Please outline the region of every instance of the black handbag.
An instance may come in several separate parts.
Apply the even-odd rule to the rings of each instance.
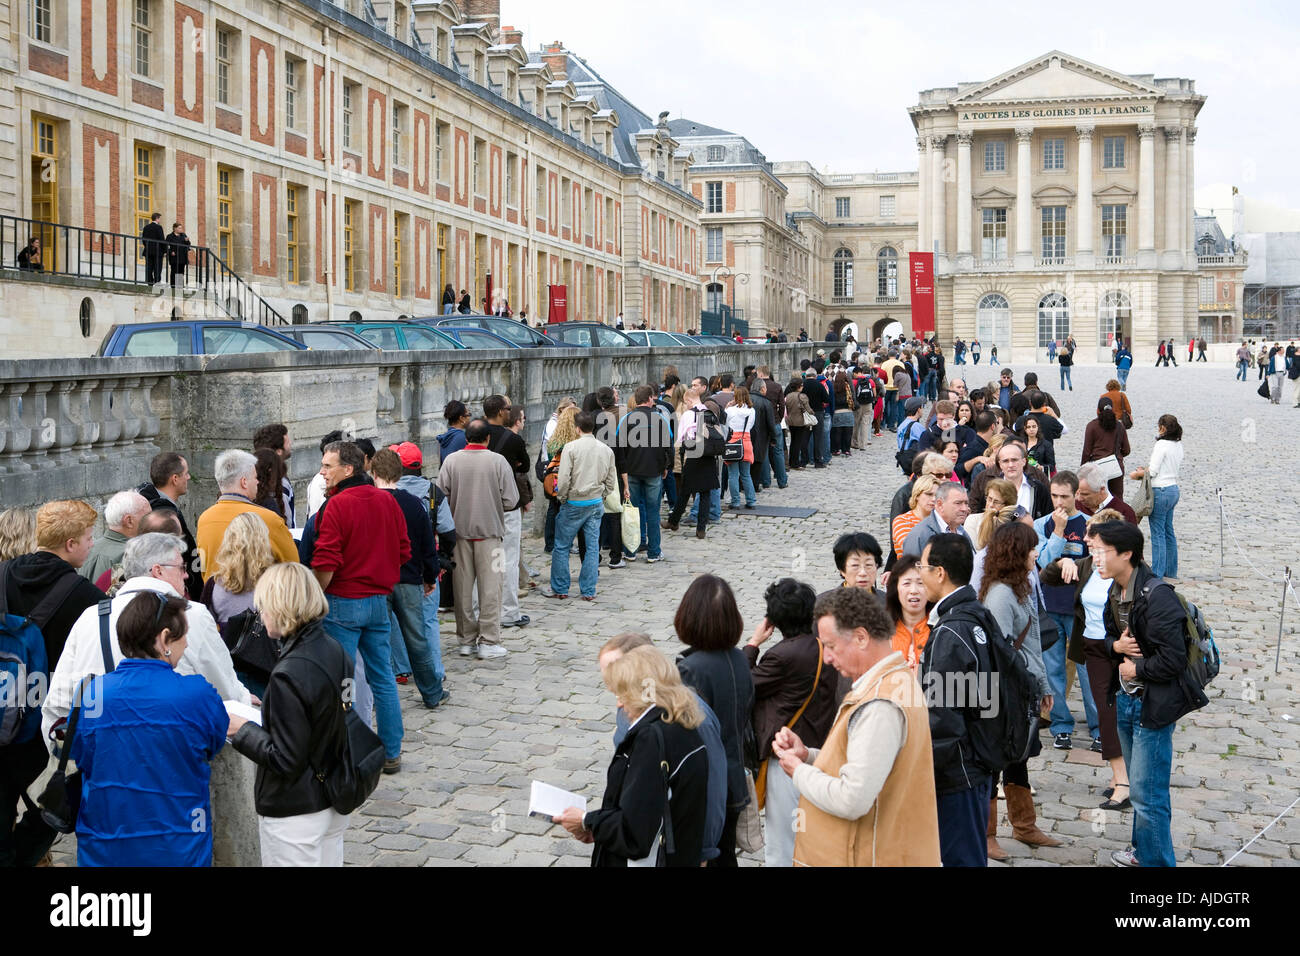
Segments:
[[[1271,399],[1271,393],[1269,381],[1266,379],[1260,383],[1257,393],[1259,396],[1267,399]]]
[[[229,650],[235,668],[255,681],[266,683],[279,657],[279,644],[270,637],[257,611],[250,609],[233,616],[227,620],[222,630],[223,639]]]
[[[343,700],[341,704],[344,724],[343,747],[337,763],[328,772],[312,767],[314,776],[320,782],[331,805],[339,814],[348,815],[360,807],[377,788],[386,758],[383,742],[375,732],[360,719],[349,701]],[[308,658],[313,665],[330,676],[319,662]]]
[[[88,676],[81,681],[74,696],[72,707],[57,767],[37,801],[42,820],[56,832],[65,834],[75,832],[81,796],[82,775],[79,770],[69,775],[66,770],[78,723],[85,686],[92,679]]]

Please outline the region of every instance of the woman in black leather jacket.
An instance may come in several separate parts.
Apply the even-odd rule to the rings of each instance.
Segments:
[[[263,700],[261,725],[231,716],[230,733],[233,747],[258,765],[255,792],[263,866],[342,866],[347,817],[332,808],[320,778],[341,758],[345,737],[343,701],[352,681],[353,664],[339,643],[326,633],[322,624],[329,607],[315,576],[302,564],[284,563],[270,567],[259,580],[253,598],[270,637],[282,641],[280,658],[271,673]]]

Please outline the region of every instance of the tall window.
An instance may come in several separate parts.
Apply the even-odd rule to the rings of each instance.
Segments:
[[[355,277],[354,216],[355,203],[345,201],[343,212],[343,261],[344,283],[346,291],[353,291],[356,285]]]
[[[231,32],[219,27],[216,32],[216,92],[217,102],[222,105],[230,105],[230,79],[232,71],[232,41]]]
[[[882,195],[879,199],[879,214],[882,219],[890,219],[896,217],[896,196],[892,195]]]
[[[723,209],[723,203],[722,199],[723,185],[721,181],[711,181],[706,183],[706,213],[721,213]]]
[[[483,179],[486,163],[486,142],[480,139],[475,139],[473,144],[472,165],[472,176],[473,190],[476,195],[486,195],[486,189]]]
[[[1107,348],[1113,345],[1119,336],[1123,336],[1127,342],[1131,333],[1131,301],[1124,292],[1112,291],[1103,296],[1099,306],[1098,319],[1098,345]]]
[[[1066,243],[1066,206],[1046,206],[1041,209],[1042,225],[1042,259],[1060,259],[1065,257]]]
[[[877,256],[877,295],[881,297],[898,297],[898,257],[896,251],[891,247],[885,247],[880,250]]]
[[[137,235],[150,222],[153,209],[154,185],[153,181],[154,171],[153,152],[150,147],[137,145],[135,149],[134,190]]]
[[[982,209],[981,236],[981,257],[985,260],[1005,260],[1007,256],[1007,209],[1003,207]]]
[[[1070,319],[1068,303],[1066,297],[1059,293],[1049,293],[1040,300],[1038,308],[1038,348],[1047,348],[1051,340],[1062,342],[1070,336]]]
[[[1215,302],[1215,280],[1213,276],[1200,276],[1198,279],[1199,295],[1199,303],[1202,305],[1213,305]]]
[[[51,43],[53,35],[53,25],[51,4],[52,0],[31,0],[31,38],[44,43]]]
[[[1125,167],[1125,148],[1126,138],[1122,136],[1106,136],[1103,141],[1103,169],[1121,169]]]
[[[232,171],[229,167],[218,167],[218,222],[219,258],[230,266],[233,247],[233,204]]]
[[[1113,258],[1124,257],[1126,253],[1127,224],[1126,215],[1126,205],[1102,205],[1102,222],[1103,256]]]
[[[507,153],[505,164],[506,184],[505,182],[506,204],[511,207],[518,207],[518,202],[516,167],[518,163],[518,156],[513,153]]]
[[[290,129],[296,129],[298,125],[297,98],[299,75],[299,62],[286,57],[285,66],[285,128]]]
[[[447,241],[448,227],[444,225],[437,225],[436,242],[438,287],[440,295],[447,282]]]
[[[1059,171],[1065,169],[1065,138],[1048,138],[1043,140],[1043,170],[1048,171]]]
[[[707,163],[719,163],[723,162],[725,155],[725,150],[723,146],[717,145],[711,145],[707,147]]]
[[[850,197],[837,197],[835,200],[836,218],[846,218],[850,216]]]
[[[405,166],[404,154],[405,140],[404,140],[406,108],[394,102],[392,109],[392,162],[394,166]]]
[[[401,235],[402,225],[400,216],[394,216],[393,251],[393,295],[400,298],[402,294],[402,239]]]
[[[984,169],[985,173],[1006,171],[1006,142],[1001,140],[987,141],[984,145]]]
[[[721,262],[723,257],[723,229],[719,227],[708,227],[706,231],[706,262]]]
[[[1009,348],[1011,340],[1011,324],[1009,303],[1005,297],[998,293],[991,293],[982,297],[977,306],[976,321],[976,337],[981,343],[986,352],[995,344],[1001,349]]]
[[[353,109],[354,91],[357,85],[344,82],[342,92],[342,143],[345,148],[353,148]]]
[[[134,36],[134,65],[135,73],[146,77],[151,75],[151,54],[153,23],[150,0],[135,0],[133,28]]]
[[[288,281],[292,283],[300,283],[299,262],[299,226],[298,203],[299,187],[289,185],[286,189],[286,258],[288,265]]]
[[[445,156],[445,145],[450,136],[450,129],[449,124],[441,122],[435,122],[435,174],[438,182],[447,182],[447,166]]]
[[[841,248],[833,256],[833,298],[853,298],[853,255],[849,250]]]

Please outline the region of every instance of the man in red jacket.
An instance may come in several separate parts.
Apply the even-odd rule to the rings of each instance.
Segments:
[[[326,482],[326,501],[316,516],[317,536],[310,564],[330,602],[325,628],[355,660],[360,652],[366,679],[373,695],[379,735],[385,746],[385,774],[399,771],[403,728],[391,656],[388,596],[399,581],[401,567],[412,555],[404,514],[393,496],[366,481],[364,454],[355,443],[334,441],[323,448],[321,472]]]

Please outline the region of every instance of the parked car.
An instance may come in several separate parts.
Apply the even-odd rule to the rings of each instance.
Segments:
[[[632,330],[625,333],[635,344],[642,346],[674,348],[682,348],[685,344],[692,348],[698,347],[698,343],[691,341],[685,336],[679,336],[665,330]]]
[[[414,319],[439,328],[448,327],[466,327],[471,326],[485,329],[505,338],[521,347],[555,347],[559,344],[543,333],[513,319],[492,316],[467,314],[450,316]]]
[[[635,347],[635,343],[624,333],[612,327],[596,322],[561,322],[547,324],[547,333],[550,338],[561,345],[569,347]]]
[[[466,347],[447,334],[424,324],[401,321],[370,322],[328,323],[328,327],[350,330],[367,342],[386,350],[458,350]]]
[[[113,325],[107,333],[96,354],[100,356],[144,357],[202,354],[213,355],[305,350],[307,346],[269,327],[231,320],[179,320],[146,323]]]
[[[357,335],[348,329],[328,324],[300,324],[285,327],[279,330],[285,335],[314,350],[379,350],[379,346]]]
[[[738,344],[733,339],[718,335],[697,335],[693,337],[700,344],[711,346],[725,345],[730,346],[734,346]]]
[[[488,330],[474,326],[467,327],[453,326],[438,326],[437,331],[452,338],[464,347],[470,349],[517,349],[522,347],[503,336]]]

